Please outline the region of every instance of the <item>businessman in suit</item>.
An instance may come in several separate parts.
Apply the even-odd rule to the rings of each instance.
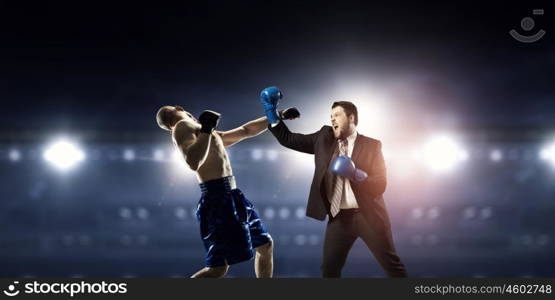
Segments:
[[[389,277],[407,277],[406,269],[395,250],[390,223],[383,196],[386,186],[386,170],[380,141],[357,133],[358,116],[357,107],[352,103],[347,101],[333,102],[331,110],[331,126],[324,126],[317,132],[310,134],[292,133],[281,119],[276,109],[282,94],[276,87],[269,87],[262,91],[260,99],[268,118],[269,129],[281,145],[294,150],[315,155],[315,170],[311,186],[306,212],[306,216],[323,221],[328,215],[328,221],[326,229],[321,270],[323,277],[341,277],[341,272],[349,252],[356,239],[361,238]]]

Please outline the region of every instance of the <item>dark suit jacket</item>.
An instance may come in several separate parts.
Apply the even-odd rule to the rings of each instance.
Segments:
[[[386,186],[386,170],[380,141],[358,134],[351,157],[357,168],[364,170],[369,175],[366,180],[359,183],[350,181],[351,186],[360,210],[364,215],[369,224],[375,229],[390,229],[390,223],[384,202],[383,196]],[[314,155],[315,169],[310,191],[306,212],[306,216],[323,221],[329,213],[329,201],[323,181],[334,152],[338,145],[331,126],[324,126],[317,132],[309,134],[292,133],[282,120],[275,127],[268,127],[280,144],[294,150]]]

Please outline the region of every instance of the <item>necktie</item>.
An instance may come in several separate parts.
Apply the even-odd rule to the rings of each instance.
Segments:
[[[335,182],[331,199],[330,204],[330,211],[333,218],[339,213],[340,209],[341,202],[345,195],[345,178],[341,176],[336,175]],[[345,140],[340,140],[338,144],[339,148],[339,155],[347,155],[348,140],[344,139]]]

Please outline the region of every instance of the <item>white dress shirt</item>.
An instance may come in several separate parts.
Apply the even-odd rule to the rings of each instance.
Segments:
[[[349,179],[345,179],[345,196],[342,200],[340,205],[340,209],[349,209],[358,208],[358,205],[354,194],[351,187]],[[348,137],[347,136],[348,146],[347,151],[348,157],[352,158],[352,155],[355,143],[357,137],[357,133],[356,130],[353,134]]]

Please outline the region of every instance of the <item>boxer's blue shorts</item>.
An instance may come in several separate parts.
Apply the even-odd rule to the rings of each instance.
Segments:
[[[235,188],[233,176],[208,181],[200,184],[202,194],[198,203],[196,215],[200,225],[200,231],[206,252],[206,266],[211,267],[222,266],[226,264],[230,265],[251,259],[254,255],[254,249],[273,240],[264,226],[252,204],[239,189]]]

